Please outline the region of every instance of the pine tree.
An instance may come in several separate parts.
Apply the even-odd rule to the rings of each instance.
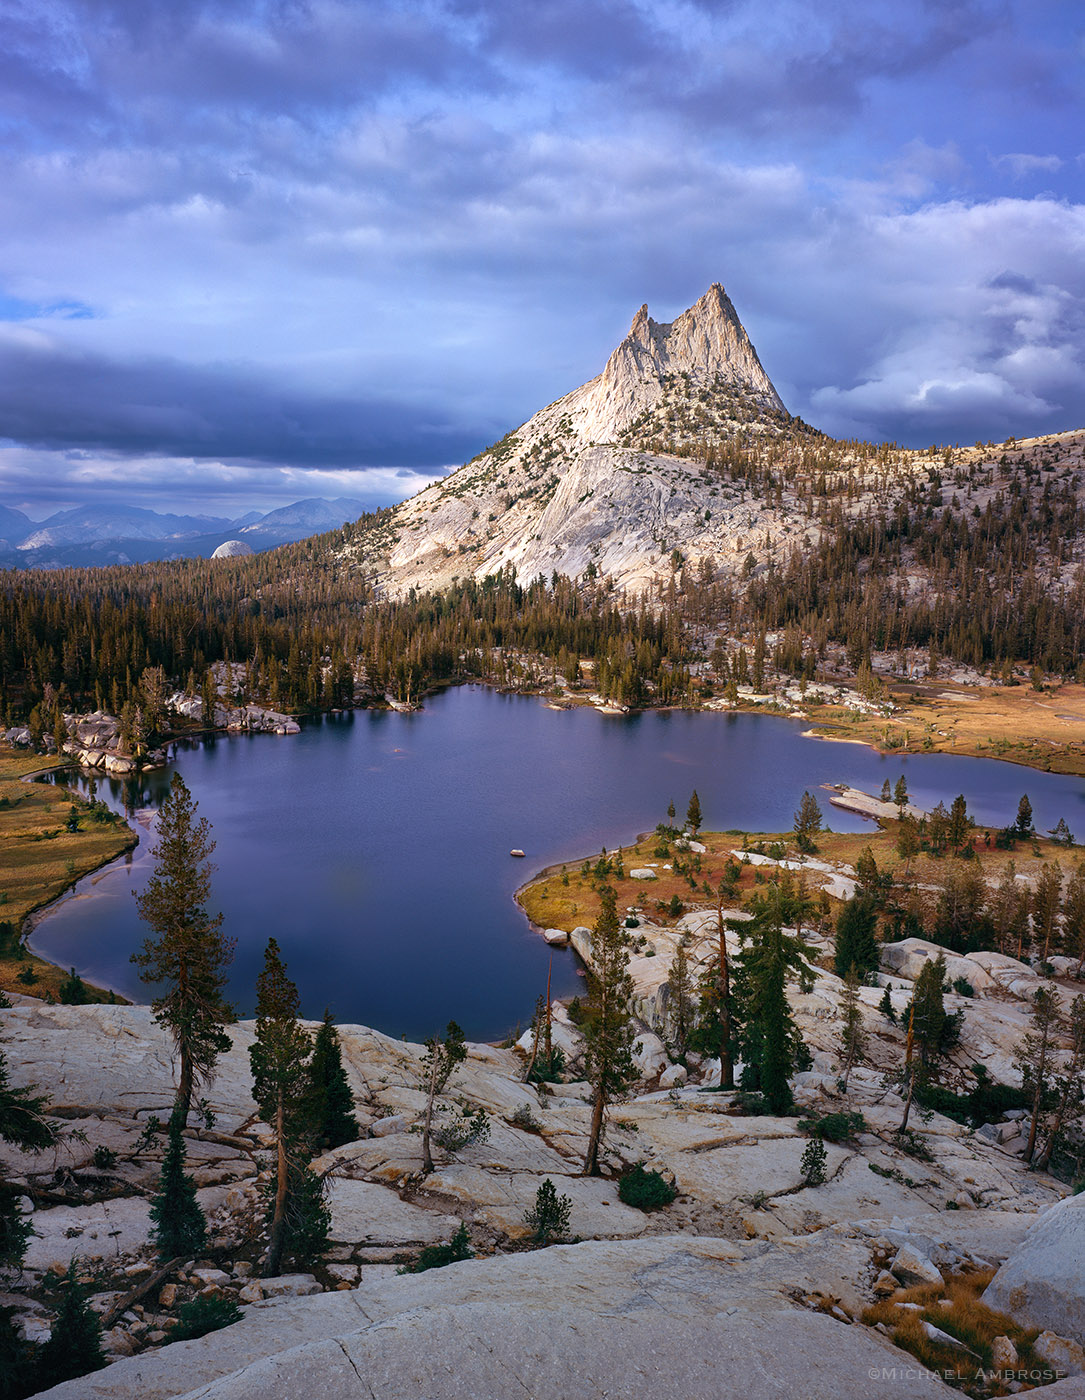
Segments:
[[[39,1355],[37,1383],[41,1390],[99,1370],[106,1364],[101,1345],[101,1328],[98,1318],[88,1305],[86,1291],[76,1275],[76,1261],[73,1257],[69,1265],[59,1306],[50,1337],[43,1346]]]
[[[331,1012],[326,1009],[323,1022],[316,1035],[310,1067],[310,1106],[313,1151],[322,1152],[357,1140],[361,1131],[353,1111],[354,1103],[342,1059],[341,1045]]]
[[[951,804],[949,817],[948,842],[951,850],[956,851],[962,850],[968,841],[973,826],[973,822],[967,811],[967,806],[965,796],[961,793]]]
[[[1015,829],[1018,835],[1023,839],[1027,838],[1033,831],[1033,809],[1027,794],[1023,794],[1019,802],[1015,824]]]
[[[197,1201],[195,1181],[184,1171],[186,1151],[179,1121],[175,1118],[170,1120],[168,1144],[159,1180],[159,1191],[152,1201],[150,1214],[153,1225],[152,1234],[160,1260],[165,1262],[180,1256],[198,1256],[204,1249],[207,1233],[207,1221]]]
[[[890,986],[888,983],[884,989],[878,1008],[882,1015],[891,1023],[896,1024],[896,1014],[892,1003]]]
[[[800,1167],[804,1185],[812,1187],[825,1183],[826,1175],[827,1155],[822,1141],[815,1137],[810,1139],[805,1149],[801,1160]]]
[[[856,894],[869,900],[876,908],[880,908],[883,902],[886,883],[879,870],[876,859],[871,848],[867,845],[856,860],[855,868],[856,874]]]
[[[702,825],[702,813],[700,801],[697,791],[694,789],[688,804],[686,819],[686,825],[695,836]]]
[[[725,874],[715,891],[706,883],[706,892],[716,900],[718,952],[707,963],[699,980],[699,1007],[691,1043],[698,1052],[710,1057],[719,1057],[721,1064],[721,1088],[734,1088],[734,1011],[730,972],[730,960],[726,940],[728,923],[723,916],[725,902],[732,892],[732,886]]]
[[[1085,1008],[1085,996],[1079,995],[1072,1002],[1069,1020],[1070,1042],[1068,1058],[1058,1067],[1054,1087],[1056,1099],[1053,1115],[1047,1127],[1043,1148],[1034,1160],[1037,1169],[1045,1170],[1049,1169],[1054,1146],[1071,1112],[1076,1110],[1085,1098]]]
[[[810,853],[817,849],[814,839],[822,828],[822,813],[815,797],[808,791],[804,791],[799,806],[793,818],[795,839],[800,851]]]
[[[1057,946],[1059,918],[1062,908],[1062,872],[1058,860],[1041,866],[1032,900],[1032,922],[1034,943],[1040,944],[1040,961],[1046,962],[1053,943]]]
[[[83,1005],[88,1003],[90,999],[90,994],[84,982],[72,966],[68,977],[61,984],[59,988],[59,999],[62,1005]]]
[[[47,1097],[33,1093],[33,1086],[15,1088],[11,1086],[5,1053],[0,1047],[0,1140],[27,1151],[39,1151],[54,1144],[57,1137],[56,1129],[44,1117],[49,1103]],[[31,1231],[30,1221],[18,1209],[19,1193],[0,1178],[0,1265],[17,1266],[21,1263]]]
[[[1004,869],[997,888],[989,899],[989,909],[992,933],[997,949],[1004,954],[1021,958],[1029,928],[1029,910],[1031,902],[1029,894],[1016,879],[1016,869],[1014,861],[1009,861]]]
[[[937,958],[927,960],[915,981],[910,1016],[910,1023],[920,1067],[921,1082],[927,1082],[936,1074],[938,1066],[945,1053],[958,1039],[962,1013],[948,1013],[945,1008],[944,997],[947,986],[947,974],[944,956],[939,954]]]
[[[1057,991],[1052,988],[1042,987],[1034,994],[1030,1031],[1023,1036],[1017,1048],[1016,1064],[1021,1074],[1023,1087],[1031,1094],[1029,1135],[1024,1156],[1026,1161],[1032,1161],[1055,1062],[1055,1054],[1060,1025],[1061,1002]]]
[[[839,1046],[843,1060],[842,1091],[846,1093],[852,1068],[866,1059],[866,1038],[859,995],[859,979],[854,964],[848,971],[841,993],[841,1010],[842,1024]]]
[[[963,1012],[947,1013],[944,1003],[947,973],[944,956],[940,953],[937,958],[927,960],[915,981],[912,999],[907,1012],[907,1039],[904,1065],[896,1077],[905,1092],[904,1114],[898,1133],[906,1130],[915,1091],[930,1083],[937,1073],[939,1065],[946,1052],[959,1038]]]
[[[693,986],[689,963],[687,939],[683,936],[678,942],[668,975],[666,986],[667,993],[666,1010],[669,1047],[671,1053],[676,1059],[684,1060],[693,1028],[694,1012]]]
[[[269,1247],[264,1272],[269,1278],[279,1274],[285,1256],[296,1234],[291,1227],[299,1194],[308,1190],[308,1175],[305,1163],[308,1121],[309,1059],[312,1046],[309,1034],[298,1022],[299,1000],[296,987],[287,975],[274,937],[267,944],[263,969],[257,980],[256,1035],[249,1052],[253,1076],[253,1096],[273,1131],[276,1153],[273,1193],[269,1202]]]
[[[422,1062],[424,1074],[422,1088],[428,1094],[423,1126],[423,1174],[427,1175],[434,1170],[431,1143],[435,1100],[443,1091],[457,1067],[467,1059],[467,1050],[463,1031],[455,1021],[449,1021],[443,1038],[436,1035],[426,1040],[427,1052]]]
[[[905,776],[903,772],[895,784],[893,791],[893,800],[898,809],[898,818],[903,820],[909,801],[909,793]]]
[[[1079,861],[1068,881],[1063,906],[1063,938],[1065,949],[1070,956],[1078,956],[1078,966],[1075,974],[1080,980],[1085,962],[1085,861]]]
[[[793,1104],[789,1081],[805,1048],[787,1000],[787,983],[794,977],[805,992],[813,986],[813,975],[805,957],[806,947],[800,940],[784,933],[779,892],[774,888],[762,899],[751,904],[755,916],[740,928],[744,946],[737,959],[736,998],[739,1002],[739,1043],[744,1064],[742,1083],[745,1088],[760,1089],[773,1113],[785,1114]]]
[[[158,815],[155,869],[143,892],[135,894],[140,916],[158,937],[148,939],[132,958],[143,980],[158,990],[151,1003],[157,1021],[170,1030],[181,1067],[173,1112],[182,1127],[186,1124],[195,1086],[213,1078],[217,1057],[229,1049],[231,1042],[223,1027],[234,1019],[225,997],[225,969],[233,955],[233,942],[221,936],[221,915],[211,917],[205,909],[211,893],[213,843],[206,819],[196,819],[197,806],[180,776],[176,773]]]
[[[834,972],[843,979],[854,966],[860,979],[878,967],[880,956],[876,934],[877,918],[873,901],[868,897],[857,895],[843,905],[837,920],[834,960]]]
[[[37,1387],[34,1380],[38,1347],[22,1339],[15,1322],[16,1314],[14,1308],[0,1305],[0,1400],[25,1400]]]
[[[1074,844],[1074,839],[1073,834],[1064,818],[1060,816],[1054,828],[1049,829],[1049,834],[1055,842],[1070,847]]]
[[[532,1231],[532,1241],[541,1246],[545,1246],[556,1240],[560,1240],[568,1234],[572,1201],[570,1197],[558,1194],[552,1180],[547,1176],[537,1191],[534,1206],[524,1212],[524,1221]]]
[[[593,976],[582,1029],[585,1037],[585,1076],[592,1088],[592,1116],[584,1169],[586,1175],[596,1175],[606,1110],[610,1103],[627,1090],[635,1075],[631,1052],[634,1036],[630,1004],[634,984],[628,972],[629,954],[628,939],[617,918],[615,890],[605,885],[600,892],[602,908],[592,933]]]

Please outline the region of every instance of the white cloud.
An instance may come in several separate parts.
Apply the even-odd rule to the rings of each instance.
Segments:
[[[402,500],[443,476],[448,469],[419,475],[391,467],[348,470],[290,467],[259,467],[202,459],[53,451],[0,443],[0,497],[6,505],[23,510],[35,520],[93,498],[97,503],[137,505],[161,511],[237,516],[253,509],[268,510],[309,497],[360,498],[373,508]]]
[[[1054,154],[1043,155],[1024,153],[1008,153],[992,158],[992,164],[997,168],[1007,170],[1015,179],[1023,179],[1039,173],[1054,173],[1063,168],[1064,162],[1062,158]]]

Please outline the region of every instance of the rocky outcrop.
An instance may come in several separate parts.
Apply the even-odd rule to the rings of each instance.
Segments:
[[[438,1400],[504,1400],[516,1393],[542,1400],[645,1400],[676,1400],[739,1393],[751,1400],[777,1400],[780,1395],[817,1396],[821,1400],[865,1400],[871,1393],[906,1397],[954,1394],[870,1329],[846,1325],[846,1306],[832,1315],[833,1299],[852,1298],[854,1273],[867,1267],[861,1244],[833,1234],[766,1243],[683,1236],[568,1246],[456,1265],[414,1277],[386,1278],[348,1292],[255,1304],[235,1327],[135,1359],[47,1392],[55,1400],[267,1400],[267,1396],[371,1396],[375,1400],[400,1400],[407,1394]]]
[[[255,553],[252,547],[245,542],[237,539],[230,539],[222,543],[212,552],[211,559],[218,559],[250,556]]]
[[[213,721],[214,727],[235,732],[262,732],[282,735],[300,733],[300,725],[292,717],[255,704],[232,706],[219,702],[214,703]],[[194,721],[202,722],[204,717],[204,706],[201,698],[187,695],[179,690],[169,697],[167,705],[171,711]]]
[[[1004,1262],[984,1294],[984,1301],[991,1307],[1007,1313],[1029,1325],[1048,1329],[1081,1345],[1085,1344],[1085,1195],[1073,1195],[1043,1213],[1028,1232],[1019,1248]]]
[[[866,1126],[851,1143],[826,1143],[826,1183],[807,1187],[801,1163],[808,1140],[794,1117],[745,1116],[731,1094],[701,1092],[713,1068],[691,1057],[686,1085],[659,1038],[645,1031],[639,1039],[640,1092],[611,1110],[600,1179],[581,1175],[591,1116],[590,1086],[580,1081],[538,1086],[523,1083],[524,1051],[475,1045],[449,1085],[443,1106],[461,1101],[490,1114],[490,1137],[454,1156],[438,1151],[436,1171],[422,1177],[423,1048],[353,1025],[339,1030],[362,1136],[313,1163],[329,1182],[332,1245],[325,1266],[273,1289],[251,1276],[260,1256],[259,1189],[268,1169],[270,1136],[250,1095],[251,1022],[230,1027],[231,1046],[205,1093],[215,1126],[190,1129],[186,1152],[211,1229],[213,1261],[193,1261],[146,1308],[128,1309],[109,1332],[110,1370],[56,1392],[66,1398],[236,1400],[256,1394],[337,1393],[363,1379],[375,1395],[394,1395],[413,1347],[412,1394],[502,1396],[519,1357],[532,1357],[532,1395],[598,1394],[604,1361],[612,1395],[643,1395],[646,1369],[656,1395],[673,1382],[695,1396],[705,1375],[727,1374],[754,1356],[765,1394],[869,1395],[867,1366],[915,1370],[880,1337],[853,1324],[891,1260],[933,1279],[940,1271],[995,1262],[1016,1251],[1032,1218],[1060,1197],[1063,1188],[1013,1155],[937,1114],[915,1125],[928,1156],[917,1162],[894,1137],[901,1106],[876,1067],[854,1069],[846,1099],[835,1088],[838,980],[821,972],[814,992],[796,999],[796,1013],[814,1052],[814,1069],[795,1078],[795,1095],[807,1109],[862,1111]],[[50,1095],[64,1133],[59,1149],[35,1156],[0,1143],[0,1161],[20,1190],[35,1233],[18,1297],[23,1325],[41,1337],[50,1325],[40,1281],[76,1257],[99,1270],[100,1311],[151,1272],[147,1201],[160,1169],[163,1140],[145,1130],[168,1115],[175,1079],[169,1040],[146,1007],[45,1005],[25,999],[4,1015],[5,1049],[15,1083],[35,1082]],[[167,1346],[170,1307],[206,1291],[248,1304],[244,1322],[198,1342]],[[547,1178],[571,1204],[570,1234],[584,1243],[525,1255],[526,1213]],[[616,1178],[639,1161],[676,1182],[678,1199],[648,1215],[620,1201]],[[437,1273],[399,1277],[393,1269],[454,1234],[463,1220],[478,1259]],[[661,946],[657,957],[637,959],[643,1000],[666,967],[662,932],[641,924]],[[557,1008],[553,1036],[578,1074],[580,1036]],[[864,1015],[873,1016],[879,990],[863,988]],[[547,1371],[568,1353],[577,1362],[571,1371]]]
[[[655,323],[642,306],[600,375],[544,409],[477,458],[397,508],[360,542],[358,558],[389,594],[403,593],[412,586],[445,586],[455,577],[482,576],[510,567],[522,583],[553,572],[579,577],[591,568],[628,588],[670,578],[674,549],[694,568],[701,559],[743,561],[754,542],[783,529],[786,514],[767,499],[754,500],[691,457],[671,455],[671,449],[742,436],[771,437],[794,429],[724,289],[718,283],[672,323]]]

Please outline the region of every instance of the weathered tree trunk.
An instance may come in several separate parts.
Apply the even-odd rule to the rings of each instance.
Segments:
[[[1058,1105],[1053,1119],[1048,1128],[1041,1151],[1034,1164],[1037,1169],[1045,1170],[1049,1168],[1055,1142],[1063,1126],[1073,1092],[1072,1088],[1066,1087],[1060,1096]]]
[[[288,1163],[286,1145],[283,1097],[280,1091],[276,1115],[277,1157],[277,1168],[276,1191],[267,1262],[264,1271],[265,1277],[276,1277],[280,1274],[284,1245],[285,1221],[288,1181]]]
[[[192,1058],[186,1042],[182,1041],[179,1047],[179,1059],[180,1063],[178,1087],[170,1120],[177,1120],[182,1131],[186,1126],[189,1114],[194,1085],[194,1072]]]
[[[598,1163],[599,1145],[601,1137],[605,1107],[605,1099],[601,1089],[597,1089],[594,1097],[592,1117],[584,1170],[585,1175],[598,1175]]]
[[[433,1105],[435,1096],[438,1067],[438,1048],[435,1044],[432,1054],[432,1060],[426,1110],[423,1131],[423,1174],[428,1175],[435,1169],[431,1151],[431,1132]]]
[[[842,1092],[846,1094],[851,1070],[853,1066],[854,1054],[853,1050],[849,1049],[844,1068],[844,1074],[841,1082],[842,1088]]]
[[[731,1050],[731,1033],[729,983],[729,962],[722,909],[723,900],[721,891],[718,900],[717,910],[718,920],[720,997],[720,1014],[722,1034],[722,1041],[720,1050],[721,1072],[721,1088],[734,1089],[734,1068]]]
[[[909,1010],[909,1021],[906,1044],[906,1072],[908,1076],[908,1085],[903,1118],[897,1133],[903,1134],[907,1129],[914,1093],[917,1070],[914,1057],[914,998]]]

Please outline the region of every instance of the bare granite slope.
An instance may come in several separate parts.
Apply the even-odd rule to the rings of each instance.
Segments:
[[[521,582],[556,572],[577,577],[592,565],[624,587],[641,588],[670,574],[669,554],[678,547],[687,559],[728,556],[744,549],[749,533],[775,521],[772,510],[729,489],[699,461],[643,448],[656,437],[727,441],[737,434],[779,435],[791,421],[723,287],[716,283],[673,323],[656,323],[642,306],[600,375],[547,407],[475,459],[397,508],[385,530],[371,540],[361,556],[390,594],[414,587],[442,587],[457,577],[482,577],[510,566]]]

